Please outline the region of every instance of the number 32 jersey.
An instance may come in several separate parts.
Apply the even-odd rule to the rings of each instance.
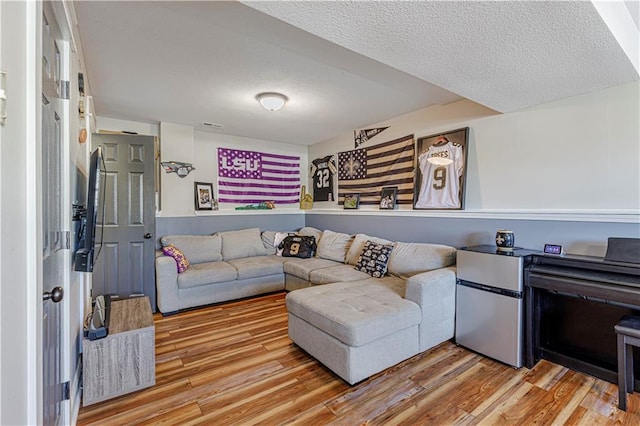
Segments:
[[[313,160],[310,169],[310,173],[313,179],[313,201],[334,201],[333,188],[333,175],[336,173],[337,169],[335,162],[332,155],[329,155],[319,159]]]
[[[418,157],[418,161],[422,177],[419,195],[415,207],[420,208],[461,208],[459,192],[460,190],[460,178],[462,175],[464,164],[462,146],[448,141],[446,144],[438,146],[433,145]]]

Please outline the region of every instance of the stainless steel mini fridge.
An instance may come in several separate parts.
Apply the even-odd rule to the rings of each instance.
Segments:
[[[522,367],[523,355],[523,293],[523,269],[530,261],[533,251],[516,248],[509,252],[499,252],[495,246],[477,246],[459,249],[457,255],[456,333],[455,338],[457,344],[517,368]]]

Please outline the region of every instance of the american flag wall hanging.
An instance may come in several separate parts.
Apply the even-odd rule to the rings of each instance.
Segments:
[[[276,205],[281,204],[295,204],[299,202],[300,184],[300,157],[224,148],[218,148],[218,196],[219,202],[234,203],[259,203],[265,201],[274,201]]]
[[[413,204],[414,168],[414,136],[410,135],[398,139],[365,148],[338,153],[338,196],[339,204],[343,204],[345,194],[358,193],[360,196],[360,204],[375,205],[379,204],[382,187],[388,186],[398,186],[397,204]]]

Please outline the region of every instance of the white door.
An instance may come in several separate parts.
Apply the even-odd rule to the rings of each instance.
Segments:
[[[68,96],[68,77],[64,78],[63,73],[66,69],[66,46],[49,3],[43,3],[42,38],[42,85],[41,130],[42,139],[40,165],[41,179],[42,260],[43,302],[42,329],[42,363],[43,425],[56,425],[65,423],[67,414],[65,404],[67,389],[67,372],[63,370],[65,353],[63,348],[67,347],[64,330],[69,328],[65,321],[68,317],[68,303],[63,297],[65,288],[69,278],[69,234],[65,229],[67,206],[65,171],[65,128],[69,120],[66,116],[65,101]]]

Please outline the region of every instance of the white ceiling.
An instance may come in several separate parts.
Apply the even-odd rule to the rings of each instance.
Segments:
[[[244,2],[198,2],[80,1],[75,3],[90,88],[98,115],[135,121],[180,123],[200,129],[203,121],[225,125],[218,133],[307,145],[430,105],[448,103],[464,97],[504,113],[637,80],[639,74],[590,2]],[[275,90],[290,97],[286,106],[278,112],[265,111],[255,99],[256,93]]]

